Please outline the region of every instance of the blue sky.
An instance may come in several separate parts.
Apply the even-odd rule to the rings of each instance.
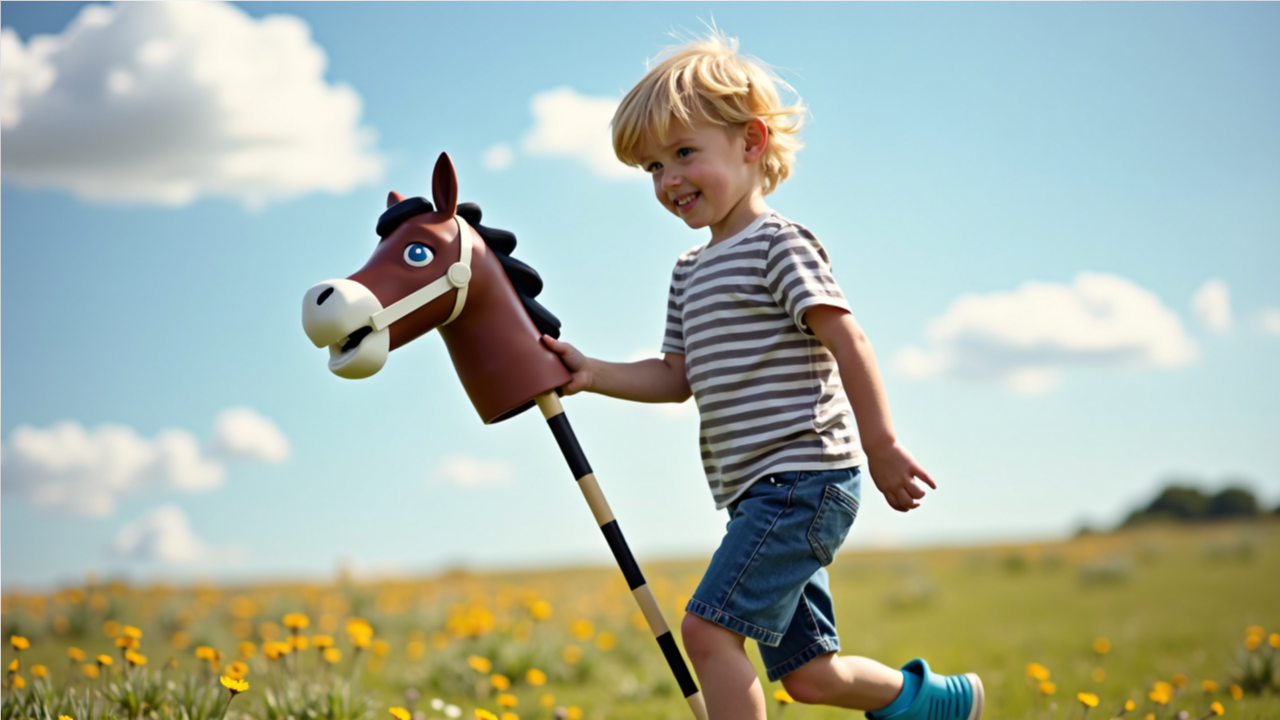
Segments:
[[[516,232],[521,257],[545,277],[544,303],[564,321],[564,338],[591,354],[620,361],[658,352],[669,272],[678,253],[707,239],[664,213],[641,176],[608,164],[608,111],[676,32],[713,20],[796,88],[812,111],[795,175],[768,202],[821,237],[858,318],[876,345],[900,437],[941,485],[920,510],[901,516],[872,496],[849,537],[851,546],[897,546],[1065,536],[1083,522],[1110,525],[1176,475],[1214,488],[1240,477],[1273,506],[1280,501],[1280,202],[1280,100],[1273,69],[1280,65],[1280,8],[1272,4],[549,4],[279,3],[89,10],[79,3],[4,3],[3,84],[2,299],[3,586],[74,582],[88,573],[180,578],[324,577],[341,565],[366,574],[609,561],[607,550],[541,419],[533,415],[485,428],[476,417],[434,335],[396,352],[382,373],[357,383],[334,377],[300,330],[300,297],[315,282],[352,273],[368,257],[387,190],[429,195],[430,165],[441,150],[454,157],[462,199],[481,203],[487,223]],[[710,555],[723,527],[700,473],[693,406],[650,407],[579,394],[565,408],[639,558]]]

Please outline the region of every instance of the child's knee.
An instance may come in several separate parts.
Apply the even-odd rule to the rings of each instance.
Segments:
[[[825,661],[829,657],[823,656],[807,663],[794,671],[782,677],[781,682],[788,694],[797,702],[807,704],[823,704],[830,691],[832,677]]]
[[[697,662],[702,658],[728,650],[742,649],[744,640],[741,636],[705,619],[691,613],[686,613],[681,623],[682,642],[691,659]]]

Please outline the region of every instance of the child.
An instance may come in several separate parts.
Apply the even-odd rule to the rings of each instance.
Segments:
[[[933,481],[897,440],[871,345],[853,318],[819,241],[805,228],[771,211],[763,198],[791,174],[804,107],[780,103],[776,77],[753,60],[738,55],[736,41],[716,34],[685,46],[653,68],[623,100],[613,119],[613,143],[619,160],[650,172],[657,201],[692,228],[710,228],[710,241],[681,255],[672,273],[663,358],[620,364],[589,358],[570,345],[544,337],[574,375],[566,394],[585,390],[640,402],[683,402],[693,393],[701,416],[700,444],[704,467],[717,508],[731,513],[726,534],[686,610],[681,633],[713,720],[765,719],[762,686],[745,652],[744,638],[756,639],[771,682],[779,679],[795,701],[865,710],[871,720],[978,720],[983,708],[983,688],[976,674],[940,676],[917,658],[898,671],[865,657],[841,656],[826,569],[856,516],[864,462],[889,505],[902,513],[916,507]]]

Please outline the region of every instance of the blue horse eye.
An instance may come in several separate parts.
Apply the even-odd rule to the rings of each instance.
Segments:
[[[430,248],[421,243],[414,243],[406,247],[404,255],[406,263],[414,267],[421,267],[430,263],[434,256]]]

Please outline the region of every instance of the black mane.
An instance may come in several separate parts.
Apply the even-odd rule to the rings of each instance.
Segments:
[[[559,319],[534,299],[543,290],[543,283],[539,274],[530,266],[510,256],[517,244],[514,234],[505,230],[487,227],[481,224],[482,210],[476,203],[462,203],[457,206],[457,214],[476,230],[489,248],[494,251],[530,317],[539,331],[554,338],[559,338],[561,323]],[[387,209],[378,220],[376,231],[380,238],[385,238],[404,222],[412,217],[433,211],[432,203],[419,196],[403,200]]]

